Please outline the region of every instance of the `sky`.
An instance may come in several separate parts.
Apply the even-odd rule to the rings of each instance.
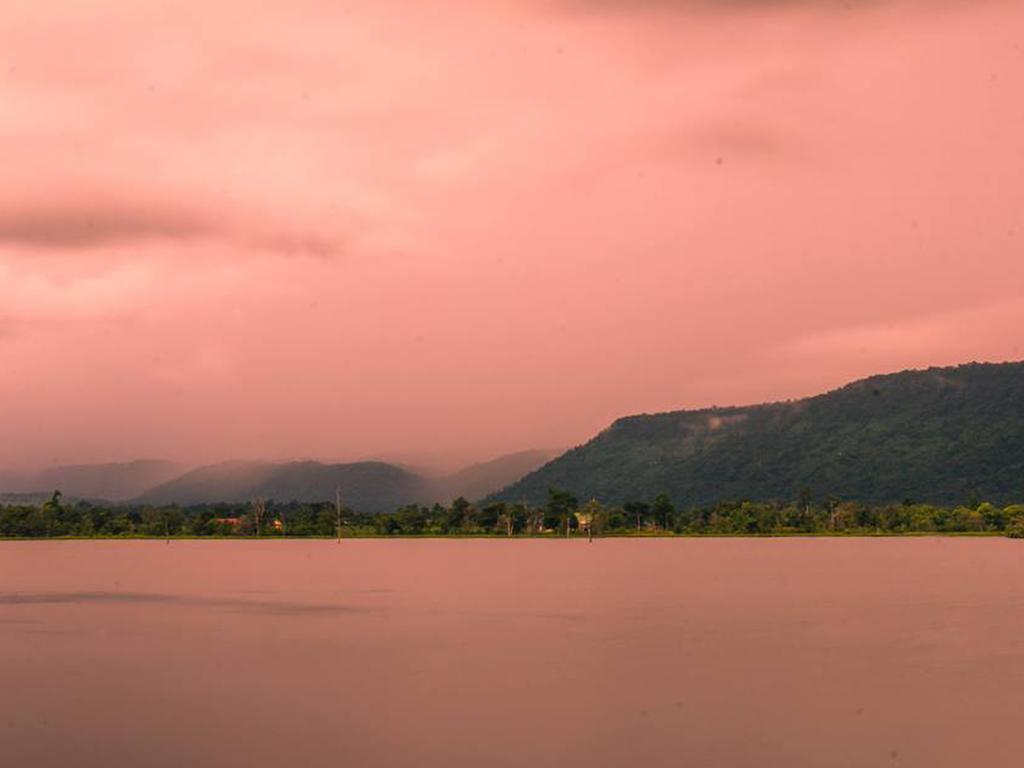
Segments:
[[[0,0],[0,468],[158,457],[196,463],[236,458],[426,457],[453,465],[521,449],[577,445],[623,414],[800,398],[879,371],[1024,357],[1024,4],[1007,0],[441,0],[277,1]]]

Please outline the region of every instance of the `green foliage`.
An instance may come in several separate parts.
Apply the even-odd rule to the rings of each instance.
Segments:
[[[574,515],[578,505],[577,498],[571,493],[555,488],[548,488],[548,501],[544,511],[545,527],[563,531],[568,535],[571,529],[576,527],[577,522]]]
[[[628,502],[623,505],[607,505],[595,498],[580,507],[573,493],[552,488],[543,507],[495,502],[481,508],[460,497],[447,506],[404,505],[392,513],[365,513],[347,508],[342,509],[343,536],[438,536],[578,535],[592,531],[596,535],[676,534],[680,535],[893,534],[932,533],[1003,533],[1012,537],[1024,537],[1024,504],[999,507],[990,503],[950,506],[911,503],[874,505],[839,499],[829,495],[817,500],[801,493],[793,502],[720,502],[710,505],[678,507],[667,494],[660,494],[649,502]],[[65,506],[57,495],[39,505],[21,504],[0,505],[0,536],[22,538],[113,536],[225,536],[242,537],[257,536],[249,504],[220,504],[188,506],[128,506],[110,507],[80,502]],[[267,537],[334,537],[337,517],[333,503],[267,502],[261,535]],[[287,527],[274,523],[287,520]]]
[[[655,524],[665,530],[671,530],[676,510],[674,505],[667,493],[660,493],[655,498],[651,506],[651,515]]]
[[[1006,535],[1010,538],[1024,538],[1024,518],[1017,518],[1006,528]]]
[[[576,512],[576,516],[578,523],[584,527],[588,534],[599,535],[603,534],[608,528],[609,515],[606,507],[595,499],[591,499]]]

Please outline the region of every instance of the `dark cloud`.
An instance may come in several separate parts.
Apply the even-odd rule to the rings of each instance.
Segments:
[[[7,206],[0,204],[0,244],[9,244],[38,249],[72,249],[129,243],[155,239],[189,239],[211,234],[217,229],[208,217],[186,209],[144,204],[93,202],[84,202]]]
[[[240,246],[290,257],[332,258],[342,255],[347,249],[347,239],[336,233],[277,228],[273,222],[260,220],[253,214],[240,218],[227,210],[216,216],[199,208],[147,202],[127,203],[99,198],[92,200],[6,204],[0,199],[0,246],[7,244],[38,251],[86,250],[158,240],[191,240],[210,237],[231,241]]]

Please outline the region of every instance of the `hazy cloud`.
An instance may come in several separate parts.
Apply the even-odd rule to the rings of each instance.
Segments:
[[[190,239],[211,234],[216,228],[209,217],[181,207],[101,201],[97,200],[31,204],[18,207],[0,207],[0,243],[38,249],[73,249],[160,239]]]
[[[738,121],[720,121],[706,124],[697,128],[688,138],[695,150],[703,154],[713,155],[719,164],[735,157],[766,159],[784,157],[792,157],[800,151],[800,139],[772,125]]]
[[[334,233],[325,233],[316,228],[306,229],[276,224],[271,216],[207,207],[159,203],[111,201],[99,195],[91,199],[84,198],[12,205],[0,204],[0,245],[9,245],[33,251],[51,251],[60,252],[86,250],[102,253],[106,260],[118,260],[111,255],[111,249],[121,249],[125,246],[135,247],[158,241],[184,242],[206,239],[217,239],[241,248],[289,257],[334,258],[346,249],[346,239]],[[179,257],[188,252],[179,249],[175,251]]]
[[[251,241],[257,248],[289,257],[305,257],[329,259],[340,255],[345,249],[344,243],[337,239],[313,233],[294,233],[281,231],[255,238]]]

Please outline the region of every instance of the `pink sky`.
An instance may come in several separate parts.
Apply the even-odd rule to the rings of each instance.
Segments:
[[[571,446],[624,414],[804,396],[871,373],[937,364],[1024,358],[1024,3],[989,1],[501,0],[216,2],[0,0],[0,467],[161,457],[197,462],[231,458],[424,456],[457,462],[529,447]]]

